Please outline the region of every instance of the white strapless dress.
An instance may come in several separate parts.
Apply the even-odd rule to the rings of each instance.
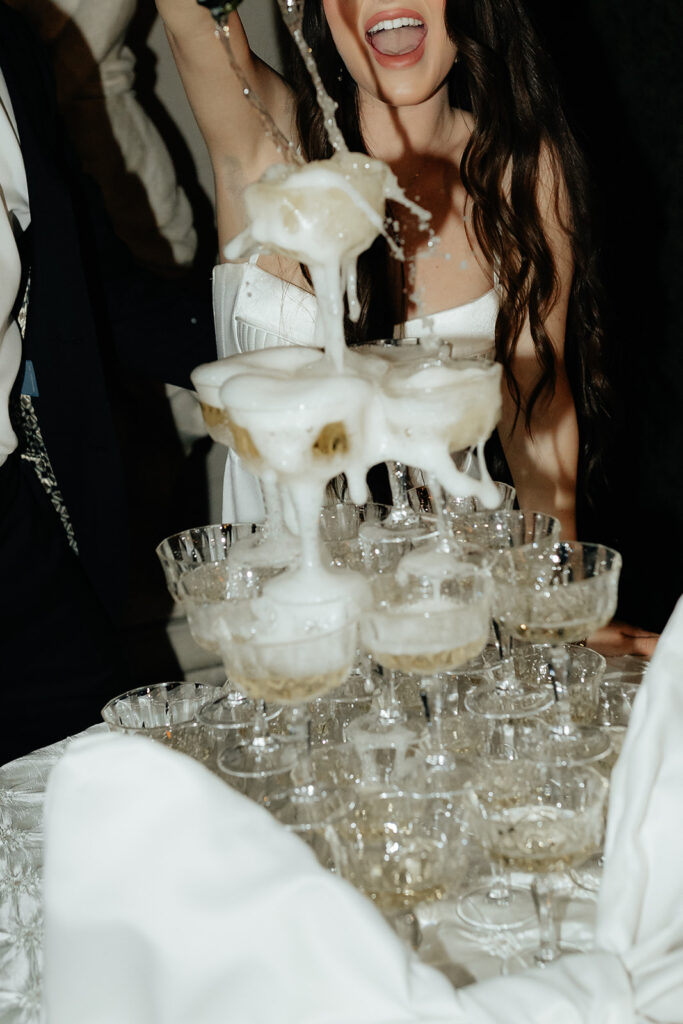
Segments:
[[[253,260],[247,263],[227,263],[216,266],[213,275],[213,306],[219,358],[273,346],[292,345],[313,346],[318,305],[314,295],[263,270]],[[493,355],[496,319],[499,311],[499,295],[493,288],[481,296],[467,303],[431,315],[406,321],[399,333],[407,337],[437,335],[451,342],[454,354],[464,357]],[[229,449],[225,472],[222,516],[224,522],[261,522],[265,510],[258,481],[243,465],[235,453]]]

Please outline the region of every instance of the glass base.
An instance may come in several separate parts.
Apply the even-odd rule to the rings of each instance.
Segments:
[[[503,962],[502,971],[504,975],[515,973],[530,968],[544,969],[556,963],[564,955],[588,952],[588,947],[561,942],[559,943],[553,956],[545,956],[542,950],[538,948],[513,954]]]
[[[459,918],[470,927],[476,930],[483,929],[508,929],[525,927],[533,925],[537,918],[533,897],[529,889],[514,885],[506,887],[507,896],[496,898],[490,894],[503,890],[501,885],[492,880],[488,885],[482,885],[462,895],[458,900],[456,911]]]
[[[569,876],[576,886],[588,894],[595,895],[599,892],[601,886],[604,863],[604,856],[601,854],[596,854],[578,868],[570,869]]]
[[[570,731],[565,733],[550,729],[540,746],[533,740],[533,749],[528,752],[537,762],[555,765],[586,765],[602,760],[610,753],[611,742],[606,730],[591,726],[573,726]],[[525,756],[522,740],[517,747],[519,756]]]
[[[241,703],[232,703],[228,701],[223,701],[216,723],[222,728],[243,728],[253,724],[255,717],[255,708],[253,701],[244,701]]]
[[[218,758],[218,766],[221,772],[239,778],[260,778],[285,773],[291,770],[298,758],[298,751],[294,744],[282,743],[270,737],[262,744],[251,743],[243,744],[225,750]]]
[[[355,719],[347,728],[347,739],[355,744],[358,749],[379,749],[387,747],[405,749],[419,738],[421,730],[407,720],[407,715],[398,704],[395,708],[388,708],[381,712],[373,710]]]
[[[492,687],[479,687],[465,696],[465,707],[470,713],[492,719],[504,719],[523,718],[534,715],[548,708],[553,702],[552,694],[545,688],[513,688],[507,689]]]

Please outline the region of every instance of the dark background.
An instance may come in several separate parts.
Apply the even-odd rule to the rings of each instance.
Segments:
[[[649,629],[661,630],[683,588],[683,292],[680,282],[683,266],[681,159],[683,155],[683,105],[681,101],[681,68],[683,64],[683,0],[575,0],[571,5],[549,0],[527,0],[535,22],[556,64],[572,125],[588,157],[596,192],[604,287],[607,354],[621,410],[617,434],[589,528],[594,535],[583,538],[610,541],[623,555],[621,617]]]
[[[574,129],[588,159],[594,188],[605,300],[606,356],[616,398],[614,441],[608,451],[604,479],[592,487],[593,508],[584,504],[582,538],[610,543],[623,554],[620,616],[646,629],[661,630],[683,588],[683,288],[678,284],[683,272],[683,200],[680,169],[683,152],[683,107],[680,82],[683,63],[683,0],[572,0],[526,0],[527,7],[558,69],[564,102]],[[182,139],[157,104],[150,111],[173,153],[180,180],[194,203],[200,240],[200,259],[210,264],[214,242],[213,227],[205,198],[197,195]],[[151,4],[144,0],[129,36],[138,59],[138,94],[148,108],[153,103],[154,71],[143,44],[154,12]]]

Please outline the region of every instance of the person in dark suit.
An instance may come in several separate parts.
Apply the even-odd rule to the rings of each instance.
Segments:
[[[18,444],[0,466],[0,763],[96,722],[103,702],[127,687],[126,671],[120,660],[116,622],[126,594],[126,498],[109,391],[118,364],[172,383],[188,386],[191,368],[215,356],[209,280],[201,290],[159,280],[139,270],[111,230],[94,184],[80,177],[62,133],[50,71],[40,47],[22,18],[0,1],[0,68],[25,174],[30,222],[23,228],[10,218],[21,263],[21,280],[12,317],[21,322],[19,308],[26,297],[20,364],[9,403]],[[26,437],[26,401],[18,393],[31,395],[29,425],[39,429],[57,489],[46,483],[44,464],[31,462],[35,438]]]

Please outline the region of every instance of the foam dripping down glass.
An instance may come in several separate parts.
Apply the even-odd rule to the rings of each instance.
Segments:
[[[276,480],[292,508],[301,544],[301,561],[264,584],[254,609],[255,618],[291,644],[310,644],[311,637],[332,634],[358,619],[371,600],[370,589],[358,572],[328,569],[319,549],[318,518],[327,482],[342,472],[346,475],[352,500],[361,505],[367,498],[366,474],[372,466],[389,460],[422,467],[450,494],[476,494],[484,504],[495,504],[498,494],[486,471],[478,481],[456,470],[450,452],[482,443],[494,429],[500,414],[500,365],[483,361],[454,361],[438,353],[395,364],[368,353],[358,354],[346,348],[343,323],[345,303],[352,320],[361,314],[356,288],[356,259],[383,233],[397,259],[404,258],[385,228],[386,201],[403,202],[426,226],[430,215],[406,198],[390,168],[381,161],[348,151],[334,119],[334,104],[325,93],[301,34],[300,4],[279,0],[285,20],[312,73],[334,154],[329,159],[302,164],[288,139],[279,148],[286,162],[273,165],[244,194],[248,227],[227,245],[225,255],[234,260],[267,250],[308,266],[319,308],[316,330],[317,351],[273,349],[237,355],[195,369],[192,378],[206,413],[254,474]],[[238,3],[210,8],[229,52],[228,17]],[[320,679],[336,680],[339,673],[320,664]],[[296,693],[296,657],[291,657],[292,689]],[[244,89],[262,115],[263,109],[252,90]],[[231,632],[229,603],[225,609],[226,630]],[[275,126],[271,122],[270,135],[278,145]]]

